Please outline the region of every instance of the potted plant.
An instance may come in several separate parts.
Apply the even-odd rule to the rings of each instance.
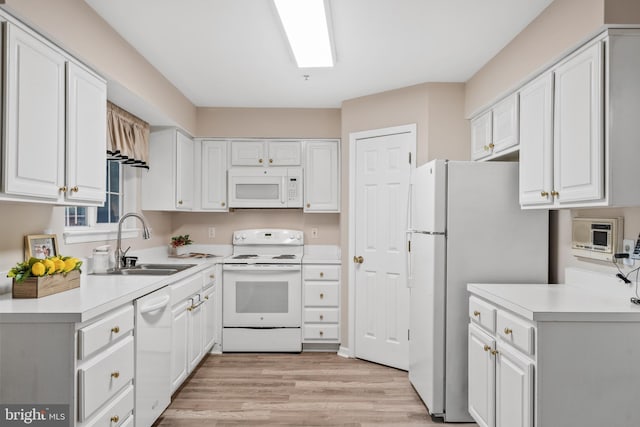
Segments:
[[[187,254],[188,250],[187,246],[192,244],[193,242],[188,234],[184,235],[179,235],[171,237],[171,241],[169,245],[169,251],[170,255],[179,256]]]

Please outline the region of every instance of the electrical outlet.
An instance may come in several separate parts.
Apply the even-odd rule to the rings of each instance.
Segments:
[[[634,250],[635,245],[635,241],[631,239],[624,239],[623,242],[622,248],[622,252],[625,253],[629,254],[629,258],[624,258],[623,260],[623,264],[627,266],[634,266],[635,262],[634,259],[630,258]]]
[[[208,237],[212,239],[213,238],[215,238],[216,232],[216,231],[215,227],[209,227],[208,230]]]
[[[311,236],[312,238],[316,238],[320,237],[318,235],[318,228],[312,228],[311,231]]]

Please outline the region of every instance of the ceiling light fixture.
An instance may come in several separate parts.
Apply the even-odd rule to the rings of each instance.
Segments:
[[[290,45],[299,68],[332,67],[334,64],[326,12],[325,7],[325,0],[273,0],[279,15]]]

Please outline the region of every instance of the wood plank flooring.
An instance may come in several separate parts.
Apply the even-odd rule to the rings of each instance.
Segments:
[[[345,359],[333,353],[303,353],[299,354],[235,354],[209,355],[173,397],[172,403],[155,424],[156,427],[181,427],[239,425],[292,425],[301,426],[324,425],[364,426],[373,425],[398,426],[439,425],[432,421],[425,407],[409,383],[406,372],[356,359]],[[455,426],[475,426],[475,424],[458,424]]]

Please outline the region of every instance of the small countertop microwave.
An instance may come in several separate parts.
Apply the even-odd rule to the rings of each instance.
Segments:
[[[270,167],[266,168],[250,167],[236,167],[230,169],[228,173],[228,195],[230,208],[303,208],[303,203],[302,167]]]
[[[623,235],[623,218],[572,218],[572,252],[574,256],[608,261],[612,261],[614,254],[621,251]]]

